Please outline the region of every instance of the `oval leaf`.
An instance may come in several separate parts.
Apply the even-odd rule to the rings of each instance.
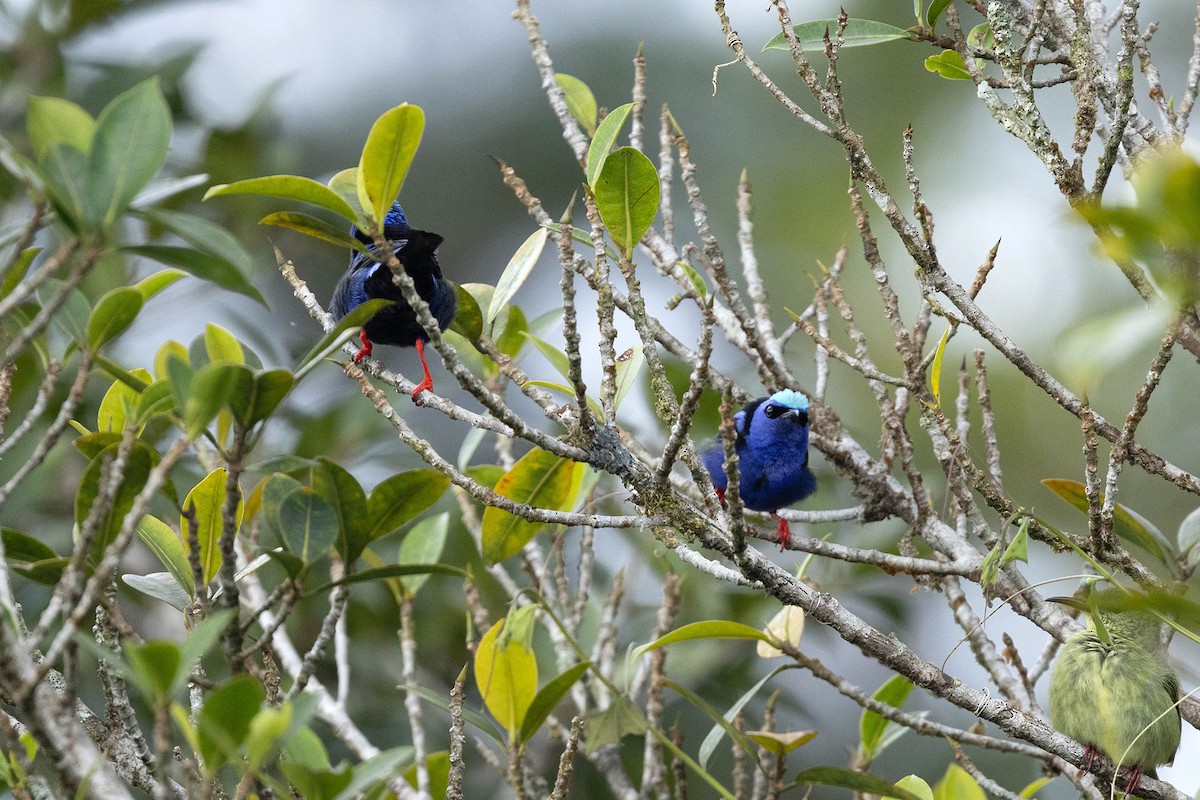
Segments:
[[[90,150],[95,128],[95,120],[80,106],[63,98],[34,96],[29,98],[26,123],[29,142],[36,160],[41,161],[55,144],[65,144],[85,154]]]
[[[593,93],[587,85],[580,79],[564,73],[558,73],[554,76],[559,86],[563,91],[568,110],[584,129],[589,137],[595,134],[597,127],[598,106]]]
[[[543,250],[549,230],[542,227],[534,231],[517,250],[508,263],[497,284],[490,303],[485,323],[490,326],[504,307],[520,288],[536,264]]]
[[[271,196],[304,202],[324,208],[335,213],[351,222],[358,221],[354,210],[338,193],[326,186],[309,178],[291,175],[276,175],[239,181],[233,183],[214,186],[207,191],[203,199],[207,200],[212,197],[229,195],[246,194]]]
[[[586,162],[586,181],[590,186],[594,186],[599,177],[610,152],[633,106],[631,102],[614,109],[600,122],[588,151]]]
[[[658,173],[648,158],[641,152],[631,147],[623,147],[608,156],[594,188],[597,208],[616,246],[626,259],[632,258],[632,250],[651,225],[657,213],[660,199],[660,187]]]
[[[224,468],[217,468],[200,481],[186,496],[183,506],[194,510],[198,526],[197,533],[199,548],[199,556],[205,584],[211,582],[220,568],[222,559],[219,543],[224,527],[223,511],[226,498],[226,485],[228,474]],[[239,497],[232,522],[235,533],[241,521],[243,503]],[[187,532],[189,523],[184,515],[181,519],[181,530]],[[188,543],[188,536],[184,535],[185,549]]]
[[[383,113],[372,126],[363,149],[358,167],[357,188],[359,199],[372,221],[381,224],[400,191],[419,145],[424,127],[424,111],[418,106],[405,103]]]
[[[138,535],[167,569],[169,574],[191,599],[195,594],[194,578],[187,555],[187,549],[179,535],[165,523],[151,515],[146,515],[138,524],[136,530]]]
[[[86,207],[89,222],[96,227],[107,227],[113,224],[164,163],[172,131],[170,112],[159,88],[158,79],[154,77],[144,81],[111,101],[98,117],[89,154]]]
[[[875,20],[852,18],[847,20],[841,48],[868,46],[901,39],[911,39],[910,34],[903,29]],[[802,47],[806,51],[824,52],[824,41],[827,34],[832,38],[836,34],[838,19],[823,19],[806,22],[795,26],[793,30]],[[789,51],[790,47],[787,37],[781,32],[770,39],[763,47],[763,51],[775,49]]]
[[[477,686],[488,710],[507,732],[511,741],[515,740],[536,694],[537,684],[537,665],[533,652],[515,638],[499,636],[506,620],[501,619],[483,635],[475,653],[474,674]]]
[[[568,509],[573,506],[578,486],[578,476],[584,465],[580,463],[561,458],[541,449],[533,449],[518,461],[496,484],[495,491],[505,497],[532,506],[556,510]],[[484,559],[490,563],[497,563],[517,553],[542,527],[544,523],[528,521],[496,507],[487,507],[482,517],[482,545]]]
[[[262,295],[234,265],[222,258],[189,248],[164,245],[141,245],[121,247],[122,251],[154,260],[167,265],[177,267],[196,277],[209,281],[225,289],[249,297],[266,307],[266,302]]]
[[[796,776],[794,783],[831,786],[851,789],[858,792],[864,792],[902,800],[922,800],[919,796],[872,775],[842,768],[822,766],[806,769]]]
[[[764,632],[741,623],[723,620],[708,620],[685,625],[633,651],[633,657],[637,658],[656,648],[682,641],[713,639],[738,639],[757,640],[770,643],[774,640]]]
[[[137,288],[119,287],[108,292],[100,298],[89,316],[86,327],[87,346],[92,350],[97,350],[122,333],[131,325],[144,304],[143,295]]]
[[[368,521],[367,542],[373,541],[395,530],[429,507],[441,497],[449,486],[449,478],[436,470],[420,469],[399,473],[388,478],[375,487],[367,501]]]

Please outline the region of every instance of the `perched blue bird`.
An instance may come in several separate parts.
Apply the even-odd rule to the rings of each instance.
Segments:
[[[433,384],[423,351],[429,335],[417,320],[415,313],[393,281],[393,273],[375,257],[376,250],[373,240],[353,225],[350,233],[366,244],[372,256],[352,249],[349,268],[335,287],[329,310],[336,321],[367,300],[379,298],[394,300],[394,305],[383,308],[367,322],[360,334],[362,348],[352,357],[356,363],[371,355],[373,343],[406,347],[415,345],[425,377],[412,391],[413,399],[419,406],[418,395],[425,390],[432,390]],[[417,292],[427,303],[440,328],[445,329],[455,317],[458,302],[455,287],[443,277],[435,251],[444,239],[438,234],[412,229],[399,203],[394,203],[384,219],[384,237],[391,243],[394,253],[415,285]]]
[[[788,389],[751,402],[734,415],[739,474],[739,494],[744,507],[754,510],[770,512],[777,521],[777,537],[781,548],[787,548],[790,538],[788,522],[774,512],[808,497],[816,488],[815,478],[808,466],[809,400],[804,394]],[[728,483],[724,468],[723,446],[719,434],[713,444],[701,453],[701,459],[722,502]]]

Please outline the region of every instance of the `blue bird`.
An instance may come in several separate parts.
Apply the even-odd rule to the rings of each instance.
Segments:
[[[430,336],[417,320],[415,312],[404,299],[387,266],[376,259],[376,250],[373,240],[353,225],[350,232],[367,246],[372,256],[352,249],[349,268],[335,287],[329,310],[335,322],[367,300],[378,298],[394,300],[394,305],[383,308],[368,321],[360,333],[362,347],[353,357],[355,364],[371,355],[373,343],[406,347],[415,345],[425,376],[412,392],[414,403],[421,405],[417,395],[434,387],[424,354],[424,344]],[[444,239],[438,234],[412,229],[399,203],[394,203],[384,219],[384,236],[392,245],[394,253],[415,285],[417,292],[427,303],[440,328],[445,329],[454,319],[457,307],[456,288],[443,277],[435,251]]]
[[[754,510],[770,512],[777,521],[777,540],[785,550],[790,540],[790,529],[787,522],[775,513],[779,508],[793,504],[811,495],[816,487],[816,480],[808,465],[809,401],[804,394],[786,388],[767,397],[755,399],[734,415],[739,474],[739,494],[744,507]],[[700,454],[722,504],[728,483],[725,473],[723,447],[719,434],[712,444]]]

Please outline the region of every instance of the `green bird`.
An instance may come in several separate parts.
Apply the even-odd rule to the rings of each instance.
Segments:
[[[1087,761],[1084,769],[1089,769],[1098,751],[1126,770],[1126,797],[1135,790],[1143,774],[1157,779],[1156,766],[1173,762],[1181,737],[1178,678],[1169,665],[1160,635],[1162,625],[1152,613],[1132,612],[1095,612],[1089,615],[1089,627],[1073,634],[1063,645],[1051,677],[1049,693],[1049,711],[1052,727],[1086,745]],[[1088,606],[1074,598],[1050,598],[1086,611]]]

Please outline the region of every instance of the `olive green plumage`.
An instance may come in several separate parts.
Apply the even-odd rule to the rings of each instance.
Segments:
[[[1181,722],[1178,707],[1170,708],[1179,698],[1179,682],[1169,665],[1160,638],[1161,624],[1150,614],[1135,612],[1100,613],[1103,632],[1090,620],[1087,628],[1072,635],[1061,649],[1050,681],[1049,708],[1051,722],[1057,730],[1099,751],[1120,767],[1141,768],[1140,773],[1155,777],[1154,768],[1172,761],[1181,739]]]

